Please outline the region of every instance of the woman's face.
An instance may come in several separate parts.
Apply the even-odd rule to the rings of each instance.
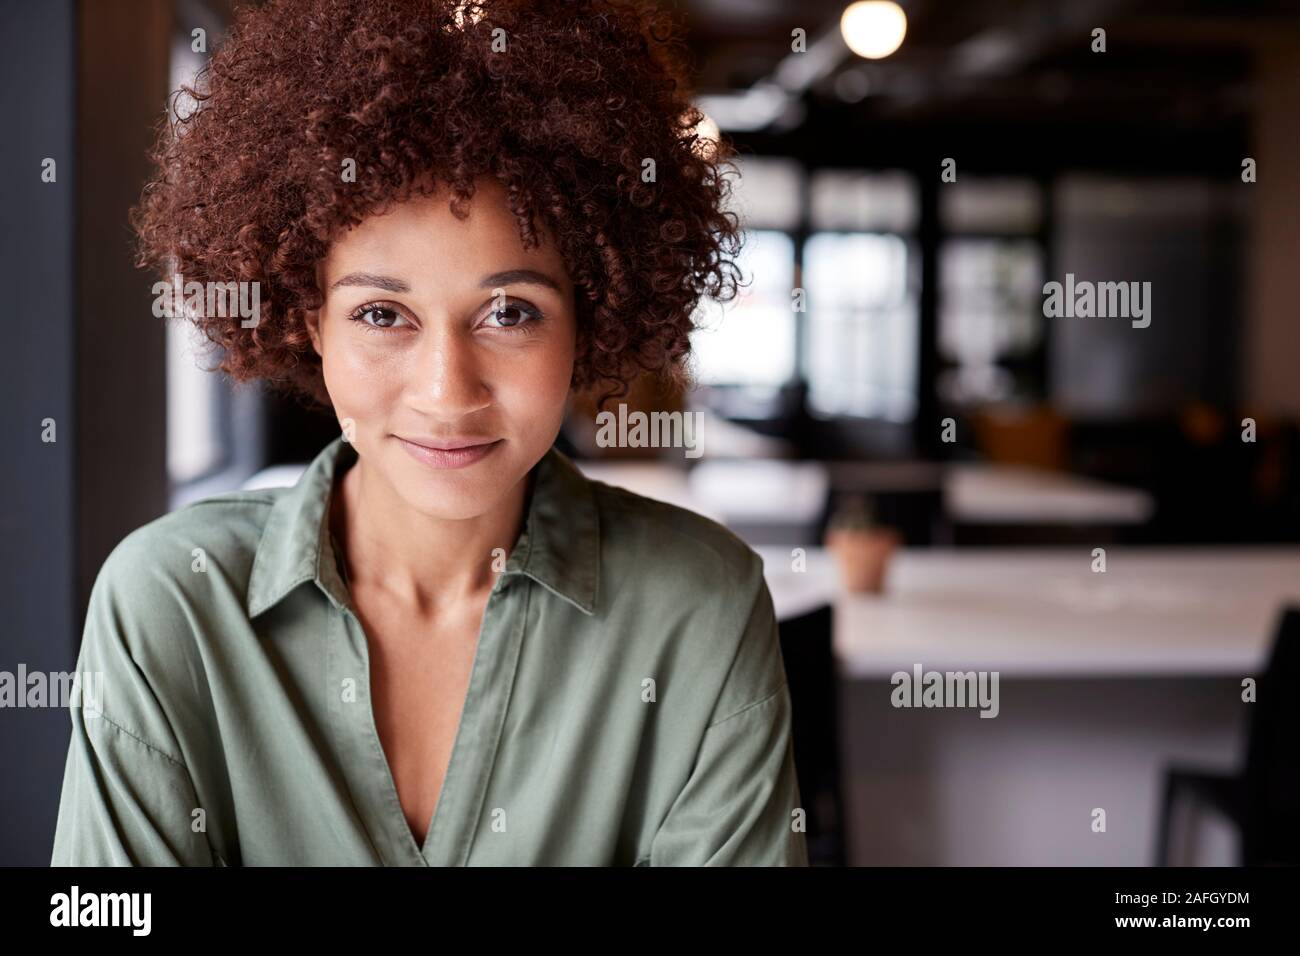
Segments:
[[[538,248],[525,250],[503,189],[495,179],[480,180],[465,222],[449,211],[446,193],[401,203],[387,214],[368,218],[336,241],[319,269],[324,306],[307,321],[313,345],[321,357],[325,384],[342,427],[371,475],[378,477],[420,513],[446,518],[470,518],[492,510],[548,450],[561,426],[574,364],[576,329],[573,288],[558,251],[548,239]]]

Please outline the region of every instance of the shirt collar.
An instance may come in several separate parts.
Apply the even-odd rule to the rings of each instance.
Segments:
[[[346,608],[351,601],[336,564],[329,526],[330,500],[337,478],[358,459],[355,448],[340,435],[330,442],[309,465],[294,486],[279,495],[265,524],[250,574],[247,603],[250,618],[261,615],[306,581],[314,581],[338,609]],[[598,582],[599,554],[599,526],[595,496],[590,482],[567,457],[552,447],[535,466],[535,479],[524,528],[502,573],[525,575],[588,615],[594,613]]]

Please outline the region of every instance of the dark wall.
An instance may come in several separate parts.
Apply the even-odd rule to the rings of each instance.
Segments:
[[[165,323],[152,314],[154,276],[134,268],[134,240],[127,217],[152,172],[147,154],[168,97],[172,0],[133,0],[126,16],[118,4],[83,0],[77,4],[77,216],[76,438],[77,550],[77,607],[83,613],[96,574],[111,550],[127,533],[167,511]]]
[[[0,265],[10,304],[0,369],[4,384],[0,421],[8,447],[0,482],[4,506],[0,513],[0,672],[65,672],[74,670],[88,594],[104,558],[128,532],[166,511],[164,325],[151,314],[151,277],[134,269],[128,214],[149,174],[147,150],[167,96],[171,0],[136,0],[126,17],[118,4],[90,0],[0,4],[0,109],[7,148],[0,152],[0,190],[5,218],[0,233]],[[0,708],[0,864],[46,865],[49,861],[70,727],[68,712],[60,706]],[[55,181],[42,182],[42,161],[55,160]],[[54,442],[42,441],[45,420],[53,420]]]
[[[0,236],[0,280],[8,293],[7,332],[0,356],[4,400],[0,402],[0,425],[6,444],[0,489],[0,671],[66,671],[74,668],[77,625],[75,600],[73,361],[74,311],[74,153],[75,41],[73,0],[46,0],[40,3],[8,3],[0,6],[0,107],[5,127],[5,148],[0,151],[0,206],[5,214]],[[0,709],[0,864],[47,864],[68,737],[68,715],[63,709]],[[41,165],[46,156],[55,160],[56,182],[41,182]],[[42,419],[55,420],[55,442],[42,442]]]

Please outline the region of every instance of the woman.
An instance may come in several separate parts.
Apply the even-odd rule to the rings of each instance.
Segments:
[[[807,865],[790,736],[790,704],[771,601],[757,556],[726,530],[694,514],[585,479],[552,445],[574,389],[618,396],[638,374],[681,378],[694,306],[702,294],[734,295],[735,218],[720,211],[726,185],[719,156],[697,141],[672,49],[646,15],[615,2],[357,3],[353,0],[285,0],[242,15],[210,66],[192,111],[159,138],[157,176],[136,214],[145,264],[198,283],[258,282],[260,311],[253,322],[207,314],[190,316],[221,349],[221,367],[238,380],[261,378],[332,408],[342,428],[293,488],[221,494],[166,515],[127,536],[105,563],[94,588],[78,669],[104,673],[101,713],[76,710],[53,859],[56,864]]]

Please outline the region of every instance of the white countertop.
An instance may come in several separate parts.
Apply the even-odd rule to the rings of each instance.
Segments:
[[[948,514],[954,521],[989,524],[1063,524],[1131,525],[1146,522],[1154,512],[1154,500],[1147,492],[1071,474],[1019,466],[978,463],[955,463],[947,466],[943,484],[944,504]]]
[[[657,462],[577,462],[582,472],[590,478],[689,509],[724,524],[751,522],[799,525],[809,525],[818,521],[830,488],[826,467],[821,462],[800,462],[775,459],[716,459],[699,461],[690,471]]]
[[[1090,549],[904,549],[895,556],[884,595],[850,595],[841,590],[830,555],[822,549],[808,549],[806,572],[792,572],[790,548],[760,548],[779,617],[789,617],[829,600],[835,607],[835,649],[848,678],[886,677],[920,662],[927,670],[996,670],[1007,676],[1254,676],[1265,666],[1280,608],[1289,601],[1300,604],[1300,548],[1107,549],[1107,572],[1094,574]]]
[[[1149,520],[1155,504],[1148,492],[1067,473],[1018,466],[983,463],[848,463],[767,459],[703,459],[689,471],[659,462],[579,462],[581,469],[592,478],[697,511],[725,523],[809,524],[816,521],[825,505],[832,474],[859,477],[863,491],[896,490],[900,487],[941,487],[946,511],[953,521],[982,524],[1134,525]]]

